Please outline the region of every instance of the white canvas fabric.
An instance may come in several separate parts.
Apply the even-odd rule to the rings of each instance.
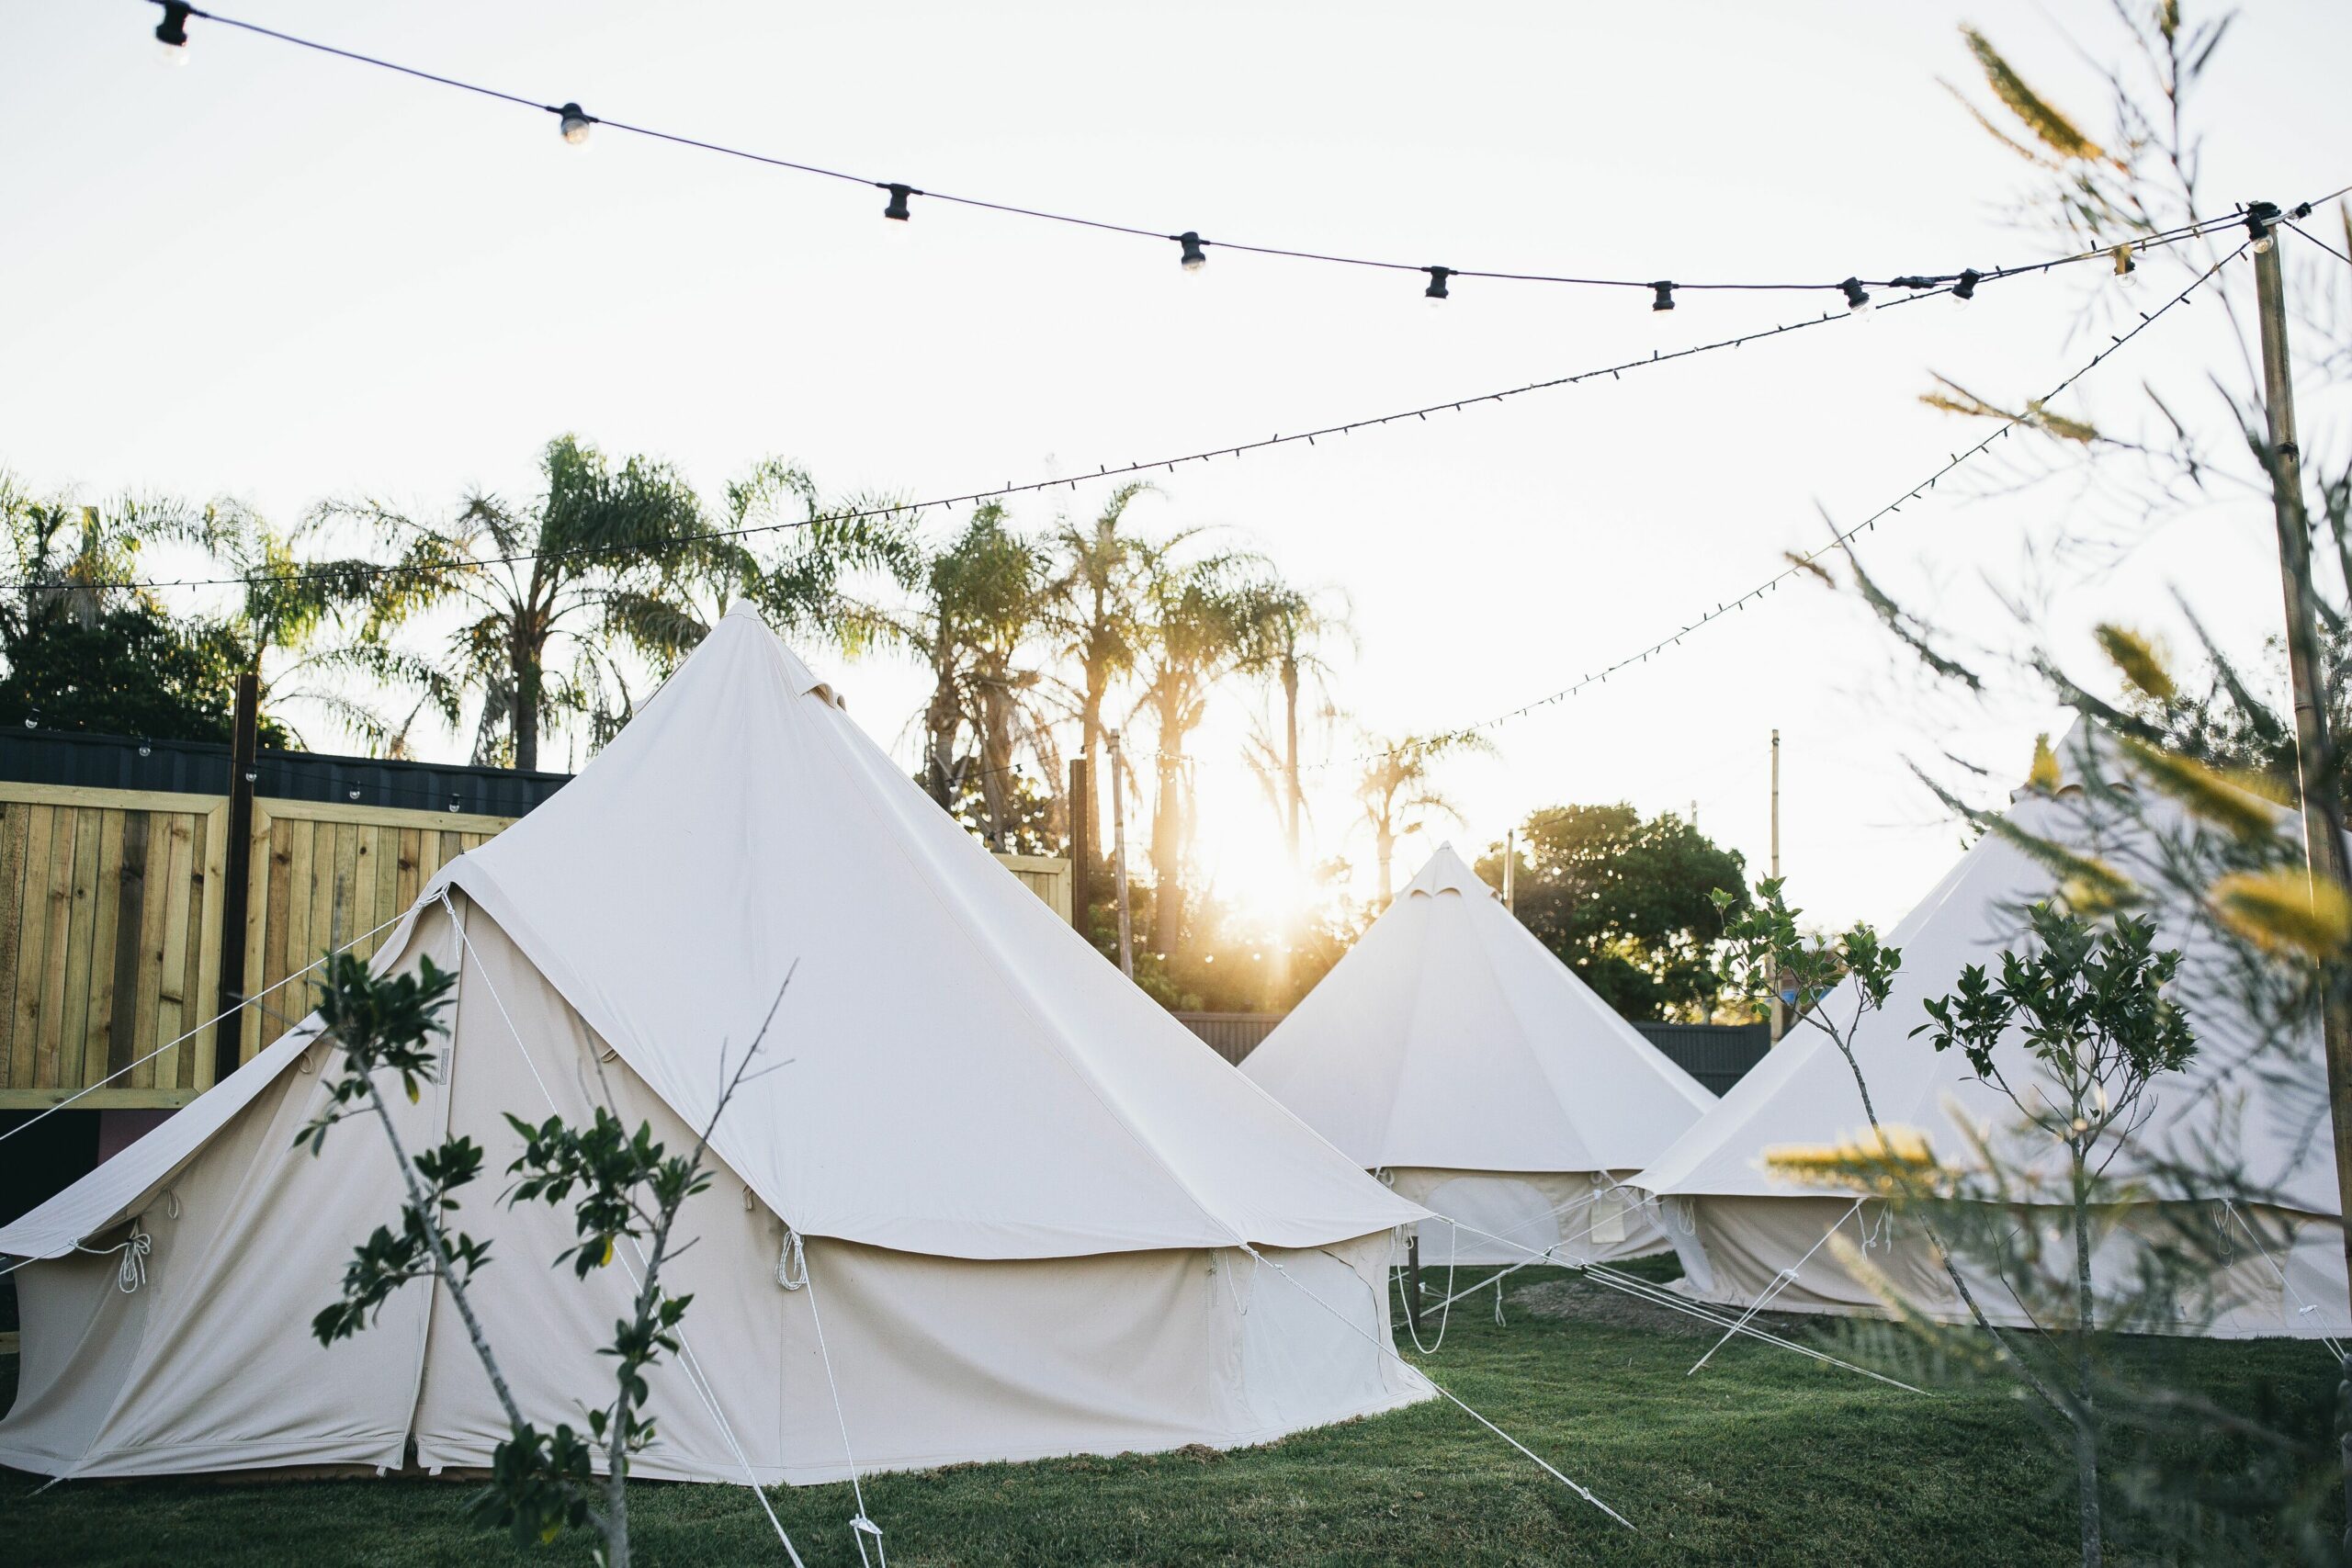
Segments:
[[[2219,1146],[2234,1150],[2249,1180],[2278,1196],[2268,1216],[2294,1237],[2282,1256],[2264,1257],[2237,1219],[2213,1202],[2206,1218],[2245,1249],[2213,1321],[2184,1303],[2180,1330],[2223,1336],[2346,1334],[2351,1327],[2318,1023],[2284,1040],[2264,1039],[2232,998],[2228,951],[2199,913],[2169,908],[2158,913],[2158,941],[2185,953],[2178,994],[2188,1007],[2200,1042],[2198,1060],[2152,1087],[2153,1113],[2109,1170],[2119,1179]],[[1850,1070],[1826,1035],[1801,1022],[1711,1112],[1632,1183],[1651,1195],[1685,1266],[1687,1290],[1708,1300],[1746,1304],[1792,1266],[1799,1272],[1773,1296],[1775,1308],[1868,1313],[1883,1310],[1821,1239],[1842,1217],[1845,1233],[1926,1308],[1959,1322],[1967,1315],[1918,1236],[1886,1224],[1879,1207],[1796,1186],[1766,1171],[1764,1156],[1775,1147],[1832,1145],[1868,1128]],[[1988,832],[1886,938],[1903,958],[1888,1003],[1861,1026],[1856,1045],[1882,1124],[1920,1130],[1941,1157],[1960,1158],[1968,1145],[1957,1118],[1992,1133],[2006,1167],[2055,1183],[2064,1151],[2015,1134],[2017,1111],[1973,1075],[1959,1052],[1937,1053],[1909,1032],[1926,1021],[1921,1001],[1952,991],[1965,964],[1988,964],[2023,931],[2025,906],[2052,895],[2054,874],[2005,837]],[[2054,795],[2021,794],[2008,817],[2021,829],[2141,874],[2183,820],[2170,803],[2150,796],[2146,829],[2126,827],[2071,783]],[[2132,1235],[2157,1223],[2154,1209],[2124,1220],[2098,1254],[2095,1276],[2118,1295],[2133,1270]],[[2000,1046],[2002,1071],[2014,1085],[2043,1081],[2020,1039]],[[2023,1324],[2023,1309],[2000,1288],[1974,1292],[1996,1320]],[[2093,736],[2082,731],[2060,750],[2071,778]],[[1821,1005],[1841,1020],[1853,1010],[1843,987]]]
[[[433,962],[460,974],[441,1084],[395,1113],[411,1149],[465,1133],[489,1153],[461,1224],[492,1243],[478,1301],[526,1411],[550,1425],[606,1378],[596,1355],[629,1287],[625,1263],[581,1282],[548,1266],[572,1237],[567,1213],[494,1201],[519,1143],[501,1114],[584,1116],[603,1096],[679,1147],[715,1103],[721,1038],[740,1053],[798,959],[768,1051],[776,1068],[731,1103],[714,1141],[715,1186],[688,1204],[673,1284],[695,1294],[684,1354],[655,1376],[649,1477],[811,1482],[873,1468],[1256,1440],[1430,1397],[1429,1384],[1385,1352],[1388,1232],[1422,1213],[1365,1176],[1167,1019],[913,789],[761,625],[731,616],[620,738],[552,803],[453,867],[378,956],[384,970]],[[398,1176],[376,1128],[343,1126],[315,1159],[293,1141],[322,1102],[320,1045],[299,1029],[85,1180],[0,1233],[0,1251],[40,1259],[17,1272],[25,1323],[22,1393],[0,1428],[0,1461],[51,1474],[137,1474],[306,1464],[481,1466],[503,1425],[447,1297],[411,1286],[358,1337],[322,1348],[307,1333],[358,1239],[398,1214]],[[107,1248],[134,1232],[147,1237],[147,1282],[125,1294]],[[778,1283],[787,1228],[803,1239],[808,1287]],[[1245,1244],[1283,1263],[1297,1285],[1256,1264]]]
[[[1397,1193],[1466,1225],[1508,1235],[1503,1244],[1425,1223],[1422,1259],[1515,1263],[1558,1243],[1563,1258],[1617,1258],[1661,1249],[1665,1241],[1646,1213],[1626,1213],[1615,1192],[1617,1179],[1659,1156],[1713,1104],[1713,1097],[1606,1005],[1510,914],[1449,845],[1442,847],[1323,980],[1243,1062],[1242,1071],[1363,1167],[1385,1172]]]

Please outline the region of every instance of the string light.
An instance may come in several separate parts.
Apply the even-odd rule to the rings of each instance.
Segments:
[[[2248,204],[2245,216],[2245,226],[2250,236],[2250,247],[2256,255],[2268,254],[2276,243],[2273,224],[2280,218],[2279,208],[2267,200]]]
[[[324,55],[558,116],[567,142],[581,143],[592,125],[786,171],[888,189],[893,197],[885,216],[905,221],[908,196],[927,195],[931,199],[1026,219],[1163,242],[1182,238],[1156,229],[877,181],[854,174],[585,113],[576,102],[556,106],[525,96],[422,69],[200,8],[183,0],[153,0],[165,13],[156,35],[172,56],[184,56],[185,22],[192,17]],[[1680,283],[1643,282],[1628,278],[1449,267],[1447,276],[1594,288],[1649,289],[1654,310],[1674,309],[1673,289],[1800,292],[1841,289],[1857,313],[1863,308],[1853,297],[1864,286],[1858,277],[1840,283],[1764,281]],[[1221,240],[1225,249],[1291,260],[1405,272],[1430,272],[1420,264]],[[2105,255],[2103,247],[2069,256],[1973,274],[1979,282]],[[2199,220],[2143,237],[2142,246],[2195,238],[2222,220]],[[1962,274],[1935,274],[1898,280],[1905,285],[1947,285]],[[1183,260],[1189,267],[1206,261],[1196,235]]]
[[[1946,464],[1852,527],[1834,531],[1829,542],[1793,558],[1791,564],[1758,586],[1698,615],[1690,624],[1652,644],[1524,706],[1441,734],[1435,740],[1449,741],[1497,728],[1537,707],[1555,705],[1657,653],[1679,645],[1684,637],[1773,591],[1783,582],[1817,569],[1814,564],[1832,550],[1842,548],[1899,511],[1905,502],[1917,500],[1933,489],[1940,479],[1989,450],[1996,442],[2031,420],[2030,416],[2011,419],[1970,446],[1950,455]],[[2151,312],[2142,312],[2140,321],[2028,406],[2035,411],[2046,406],[2219,276],[2224,267],[2252,248],[2252,241],[2209,266],[2176,295]],[[1378,761],[1412,750],[1399,747],[1331,761],[1317,767]]]
[[[1861,316],[1872,309],[1871,299],[1860,279],[1854,276],[1849,276],[1838,286],[1844,295],[1849,313]]]
[[[1453,269],[1442,266],[1430,266],[1424,269],[1430,280],[1422,297],[1433,307],[1449,299],[1448,280],[1453,274]]]
[[[2115,278],[2120,285],[2128,287],[2136,283],[2137,267],[2132,247],[2129,243],[2114,246],[2112,252]]]
[[[166,63],[176,65],[186,62],[187,40],[186,24],[193,10],[193,6],[179,0],[159,0],[164,15],[153,34],[162,47],[160,58]]]
[[[1208,260],[1204,248],[1204,243],[1196,231],[1187,231],[1172,238],[1181,245],[1180,265],[1186,273],[1198,273],[1205,267]]]
[[[1981,275],[1973,269],[1964,269],[1951,287],[1951,295],[1964,307],[1973,302],[1975,289]]]

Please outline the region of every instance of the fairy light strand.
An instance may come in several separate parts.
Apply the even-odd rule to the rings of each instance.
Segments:
[[[1706,611],[1678,631],[1553,692],[1512,710],[1423,739],[1419,746],[1395,747],[1314,764],[1317,767],[1367,763],[1465,739],[1530,715],[1541,707],[1554,705],[1679,645],[1687,637],[1762,598],[1787,581],[1817,569],[1817,562],[1832,550],[1842,548],[1934,488],[1939,480],[1981,455],[2018,428],[2033,425],[2033,414],[2007,418],[1996,430],[1953,453],[1928,476],[1849,528],[1834,531],[1828,542],[1795,556],[1788,566],[1755,587]],[[2250,240],[2212,264],[2176,295],[2153,310],[2139,312],[2140,321],[2120,334],[2110,334],[2110,344],[2027,406],[2030,409],[2043,408],[2196,293],[2249,249]]]
[[[1428,265],[1312,250],[1300,247],[1211,239],[1193,230],[1156,229],[881,179],[594,114],[575,102],[555,104],[170,0],[150,0],[166,9],[167,25],[176,25],[178,40],[157,37],[184,51],[186,20],[198,19],[331,57],[559,117],[567,141],[582,141],[593,126],[776,169],[889,192],[888,217],[905,219],[912,197],[1010,216],[1182,246],[1184,269],[1199,270],[1211,249],[1327,265],[1427,275],[1434,270]],[[1673,290],[1840,293],[1849,282],[1871,288],[1919,288],[1956,283],[1967,276],[1975,284],[2110,255],[2112,245],[2017,265],[1863,279],[1803,282],[1757,281],[1671,282],[1490,268],[1444,267],[1446,277],[1656,291],[1655,310],[1669,309]],[[2139,243],[2159,243],[2237,220],[2204,220],[2144,237]]]
[[[304,570],[206,577],[75,581],[94,589],[143,590],[266,587],[327,581],[447,576],[548,559],[624,560],[743,538],[880,518],[919,519],[923,513],[1142,476],[1304,443],[1312,447],[1320,441],[1408,421],[1426,422],[1431,414],[1465,412],[1480,406],[1662,366],[1856,318],[1850,310],[1841,309],[1744,333],[1483,393],[1291,433],[1143,460],[1101,465],[1091,473],[1024,481],[916,501],[826,513],[817,517],[715,530],[624,547],[593,547],[473,557],[454,564],[407,565],[385,562],[356,570],[351,563]],[[1960,297],[1964,284],[1955,282],[1906,294],[1874,308],[1891,311],[1946,295]],[[2207,221],[2207,227],[2243,227],[2242,213]],[[0,592],[40,585],[20,580],[0,581]],[[2179,244],[2202,234],[2202,229],[2161,243]]]

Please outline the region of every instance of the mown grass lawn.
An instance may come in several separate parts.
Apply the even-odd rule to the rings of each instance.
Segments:
[[[876,1477],[866,1494],[895,1564],[1231,1563],[1317,1564],[1951,1564],[2064,1563],[2075,1560],[2070,1470],[2025,1407],[1996,1388],[1946,1388],[1922,1398],[1747,1340],[1727,1348],[1697,1377],[1684,1375],[1709,1340],[1690,1337],[1689,1322],[1525,1272],[1510,1282],[1507,1325],[1496,1327],[1487,1300],[1457,1314],[1430,1372],[1627,1516],[1637,1529],[1623,1530],[1442,1401],[1239,1453],[1091,1458]],[[175,1567],[587,1561],[585,1540],[526,1552],[465,1521],[465,1484],[409,1481],[83,1483],[37,1494],[35,1478],[0,1471],[0,1560],[23,1563],[154,1563]],[[2336,1377],[2327,1355],[2311,1345],[2148,1344],[2148,1357],[2177,1358],[2188,1380],[2225,1403],[2324,1432]],[[782,1558],[753,1499],[740,1487],[646,1484],[634,1493],[639,1561],[650,1565],[772,1562]],[[846,1485],[771,1494],[809,1567],[855,1562]],[[2109,1561],[2134,1561],[2142,1552],[2120,1521]]]

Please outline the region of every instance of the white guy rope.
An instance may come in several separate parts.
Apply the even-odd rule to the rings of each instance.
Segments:
[[[1860,1211],[1867,1198],[1858,1198],[1852,1206],[1829,1227],[1821,1238],[1795,1264],[1783,1269],[1747,1310],[1739,1321],[1739,1326],[1744,1326],[1788,1285],[1797,1279],[1802,1269],[1837,1230]],[[1734,1337],[1734,1333],[1727,1333],[1691,1367],[1686,1376],[1693,1375]]]
[[[1450,1295],[1440,1305],[1443,1306],[1493,1286],[1522,1269],[1546,1263],[1573,1269],[1590,1268],[1599,1260],[1579,1260],[1556,1257],[1559,1248],[1588,1238],[1601,1222],[1598,1215],[1578,1232],[1564,1236],[1538,1254],[1521,1244],[1507,1239],[1513,1233],[1537,1222],[1533,1219],[1525,1221],[1491,1238],[1532,1254],[1454,1295]],[[1537,1218],[1557,1218],[1582,1203],[1593,1202],[1616,1192],[1633,1190],[1614,1181],[1607,1188],[1589,1193],[1555,1207],[1547,1215]],[[1448,1218],[1448,1223],[1454,1225],[1457,1238],[1463,1226]],[[1500,1293],[1498,1290],[1497,1306],[1499,1322]]]
[[[1676,1294],[1648,1280],[1600,1263],[1561,1265],[1583,1272],[1597,1281],[1656,1305],[1680,1313],[1839,1369],[1926,1397],[1927,1391],[1744,1322],[1733,1320],[1725,1312]],[[1465,1224],[1459,1227],[1527,1253],[1530,1249]],[[1543,1255],[1531,1253],[1538,1260]]]
[[[1450,1306],[1456,1297],[1453,1292],[1456,1258],[1458,1255],[1459,1236],[1458,1230],[1453,1235],[1447,1268],[1448,1278],[1447,1295],[1440,1306],[1441,1321],[1434,1342],[1427,1347],[1421,1344],[1415,1322],[1420,1305],[1415,1299],[1407,1314],[1407,1328],[1418,1352],[1425,1356],[1433,1354],[1442,1347],[1450,1321]],[[1418,1289],[1418,1282],[1408,1272],[1405,1287],[1408,1293]],[[1405,1228],[1401,1226],[1392,1233],[1392,1258],[1394,1258],[1396,1235]]]
[[[1628,1529],[1638,1531],[1624,1517],[1435,1381],[1419,1369],[1412,1369],[1436,1391],[1576,1494]],[[1390,1341],[1371,1334],[1298,1280],[1293,1278],[1278,1260],[1263,1257],[1248,1242],[1239,1243],[1242,1250],[1274,1269],[1276,1273],[1382,1352],[1410,1369]]]
[[[198,1024],[153,1051],[93,1082],[0,1136],[2,1143],[126,1073],[187,1041],[198,1033],[225,1020],[325,963],[328,958],[367,941],[405,918],[410,911],[404,910],[368,931],[321,954],[318,959],[258,992],[242,998],[236,1005]]]
[[[773,1507],[712,1389],[708,1386],[681,1325],[678,1332],[682,1364],[689,1382],[719,1428],[794,1567],[806,1568]],[[477,950],[473,948],[463,919],[445,887],[438,897],[507,1028],[551,1113],[560,1114],[529,1048],[517,1029]],[[634,1284],[641,1285],[640,1278],[625,1257],[620,1261]],[[643,1254],[632,1237],[632,1247],[643,1261]]]
[[[852,1522],[853,1538],[857,1544],[862,1564],[868,1562],[865,1541],[871,1535],[881,1568],[888,1568],[887,1554],[884,1551],[881,1529],[867,1517],[858,1468],[854,1456],[833,1369],[824,1337],[812,1271],[803,1261],[802,1280],[808,1293],[815,1332],[848,1464],[857,1512]]]
[[[2296,1303],[2298,1315],[2307,1315],[2316,1311],[2316,1305],[2306,1302],[2289,1279],[2281,1267],[2271,1256],[2267,1248],[2239,1213],[2232,1200],[2224,1196],[2222,1201],[2225,1212],[2234,1219],[2274,1274],[2286,1294]],[[2335,1337],[2324,1334],[2319,1337],[2321,1342],[2340,1363],[2345,1358],[2344,1347]]]

